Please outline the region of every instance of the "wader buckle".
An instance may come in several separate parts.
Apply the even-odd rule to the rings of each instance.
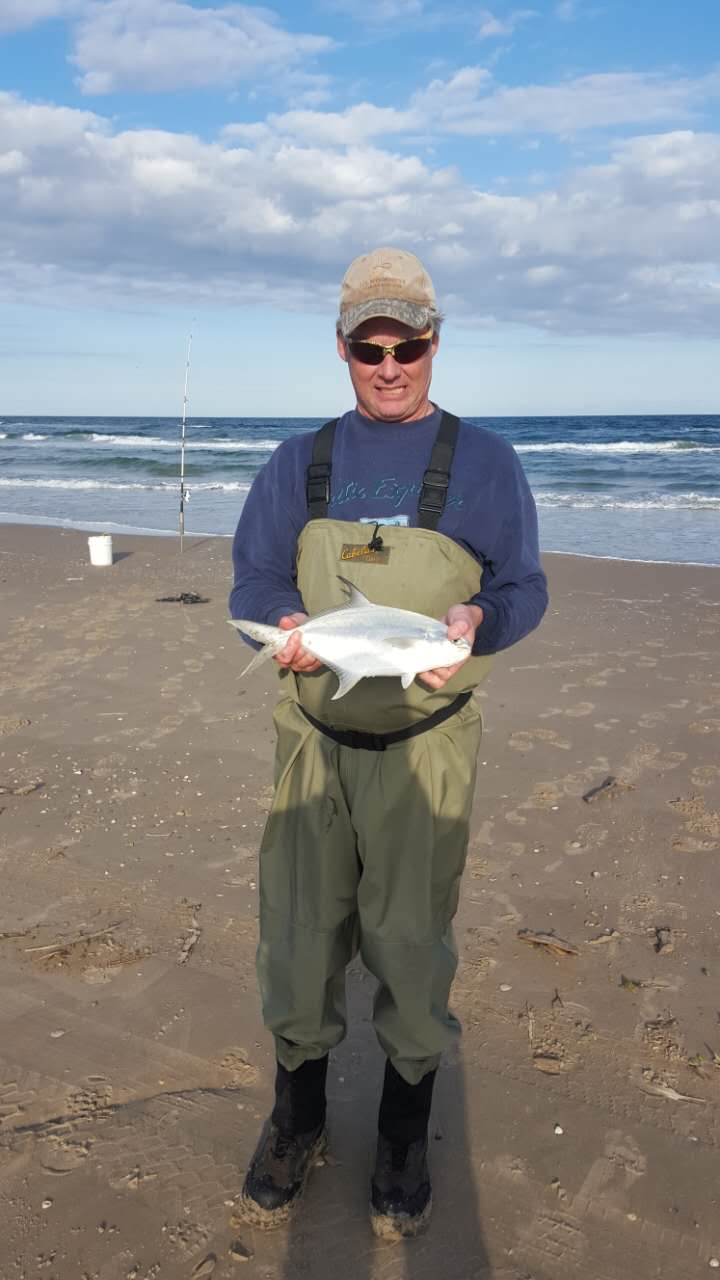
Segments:
[[[428,511],[434,513],[443,513],[450,481],[450,475],[445,471],[428,468],[424,473],[421,493],[418,505],[418,511]]]
[[[331,466],[326,463],[311,463],[307,469],[306,497],[308,505],[319,503],[328,504],[330,499],[330,482]]]

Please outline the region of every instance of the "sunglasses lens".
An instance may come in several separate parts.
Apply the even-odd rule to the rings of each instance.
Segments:
[[[408,364],[418,360],[424,355],[430,344],[430,339],[420,338],[402,342],[395,348],[394,357],[400,364]]]
[[[376,343],[357,340],[349,340],[348,345],[350,353],[355,360],[366,365],[376,366],[383,362],[385,355],[383,347]],[[430,346],[431,338],[418,338],[399,342],[393,349],[394,359],[401,364],[408,364],[416,361],[424,355]]]
[[[381,364],[384,358],[384,353],[382,348],[374,343],[355,340],[348,343],[351,354],[357,361],[366,365],[377,365]]]

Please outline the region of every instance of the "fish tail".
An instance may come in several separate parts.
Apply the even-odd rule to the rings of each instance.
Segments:
[[[280,652],[287,642],[290,633],[277,627],[245,620],[230,619],[229,623],[243,634],[263,644],[263,648],[256,653],[245,669],[241,672],[241,676],[246,676],[268,659]]]

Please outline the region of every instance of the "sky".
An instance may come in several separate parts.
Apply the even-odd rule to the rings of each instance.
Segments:
[[[484,7],[459,0],[311,0],[267,6],[182,0],[0,0],[0,414],[172,415],[180,410],[187,335],[193,334],[189,405],[192,416],[333,416],[352,405],[346,371],[334,352],[339,281],[352,258],[377,246],[397,245],[417,253],[432,276],[446,320],[432,388],[435,400],[462,415],[720,412],[720,2],[712,0],[530,0]]]

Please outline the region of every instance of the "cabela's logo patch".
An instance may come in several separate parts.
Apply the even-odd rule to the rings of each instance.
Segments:
[[[348,544],[343,544],[340,555],[341,561],[359,561],[369,564],[389,564],[390,548],[373,549],[367,544],[358,545]]]

